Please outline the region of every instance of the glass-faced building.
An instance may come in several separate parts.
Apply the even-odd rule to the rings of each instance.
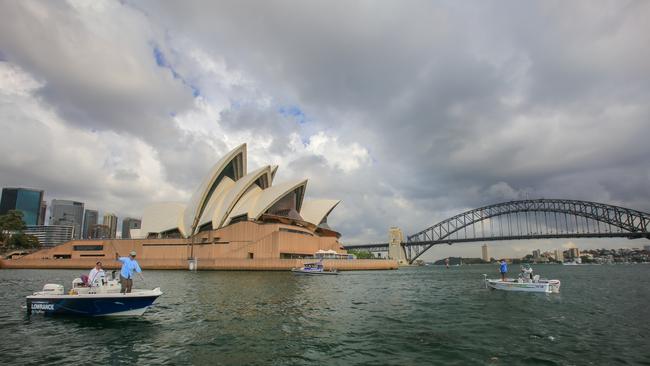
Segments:
[[[98,224],[98,219],[99,215],[97,210],[86,209],[84,213],[83,227],[82,232],[82,238],[87,239],[92,238],[92,228]]]
[[[137,230],[141,228],[141,219],[131,218],[128,217],[122,220],[122,231],[121,238],[123,239],[127,239],[131,238],[130,234],[130,230],[132,229],[136,229]]]
[[[118,221],[118,217],[114,214],[110,213],[106,213],[103,217],[103,225],[107,227],[108,229],[108,238],[116,238],[117,229]]]
[[[26,225],[36,225],[44,219],[40,217],[41,213],[41,205],[44,193],[44,191],[24,188],[3,188],[0,203],[0,215],[4,215],[11,210],[17,210],[23,212],[23,219]]]
[[[37,225],[35,226],[27,226],[24,232],[26,234],[35,236],[40,242],[42,248],[51,248],[74,239],[73,238],[74,227],[70,226],[52,225],[47,226],[41,225]]]
[[[55,225],[72,226],[74,229],[73,239],[80,239],[82,232],[82,224],[84,212],[84,203],[74,201],[53,199],[51,206],[51,212],[50,225]]]

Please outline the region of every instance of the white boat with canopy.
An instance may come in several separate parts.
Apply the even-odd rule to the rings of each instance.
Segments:
[[[521,266],[521,271],[517,279],[506,279],[505,281],[500,279],[488,279],[486,274],[483,275],[484,279],[485,287],[497,290],[509,291],[530,292],[553,293],[559,293],[561,283],[560,280],[554,279],[543,279],[538,275],[533,275],[533,269],[527,265]]]

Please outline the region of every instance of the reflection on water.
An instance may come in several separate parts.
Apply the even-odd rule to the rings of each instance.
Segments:
[[[424,267],[382,272],[345,272],[338,276],[304,277],[282,272],[214,272],[148,271],[147,282],[151,287],[160,286],[165,294],[142,318],[104,319],[26,317],[23,297],[48,282],[68,284],[80,271],[60,270],[0,270],[0,317],[3,339],[0,343],[0,364],[37,363],[60,364],[78,363],[123,364],[306,364],[310,363],[345,364],[406,364],[443,362],[461,364],[535,364],[602,364],[650,362],[649,331],[650,265],[574,267],[537,266],[543,276],[561,278],[563,293],[554,295],[498,292],[482,289],[481,273],[496,273],[494,266],[467,266],[452,268]]]

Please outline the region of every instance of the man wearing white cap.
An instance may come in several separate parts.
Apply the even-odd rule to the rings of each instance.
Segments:
[[[135,259],[136,255],[136,251],[131,251],[129,257],[118,257],[117,260],[123,263],[120,271],[121,293],[130,293],[132,289],[132,278],[135,272],[142,273],[141,269],[138,263]]]

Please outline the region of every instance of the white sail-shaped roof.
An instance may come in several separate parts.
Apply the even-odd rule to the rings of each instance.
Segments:
[[[145,237],[150,233],[159,233],[176,229],[180,229],[179,227],[185,207],[185,204],[174,202],[169,202],[165,203],[158,203],[147,206],[144,210],[140,236]]]
[[[291,181],[271,187],[261,192],[259,197],[250,211],[249,218],[257,219],[269,209],[274,204],[288,194],[296,190],[299,190],[299,195],[295,210],[300,211],[304,194],[308,180],[304,179],[304,180]]]
[[[184,212],[181,230],[184,236],[189,236],[194,234],[198,226],[198,223],[206,207],[211,196],[215,191],[222,178],[228,174],[233,175],[229,178],[236,181],[246,174],[246,144],[242,144],[231,151],[227,154],[214,165],[209,174],[195,191],[188,204]]]
[[[228,225],[232,219],[239,216],[246,215],[250,217],[249,212],[252,212],[250,207],[254,207],[262,191],[262,189],[255,185],[249,187],[249,188],[239,200],[228,216],[224,222],[223,226]]]
[[[210,229],[215,230],[242,219],[255,220],[276,220],[273,216],[305,221],[324,227],[327,217],[340,201],[336,200],[317,200],[303,203],[307,183],[306,179],[292,181],[272,186],[278,167],[277,165],[262,167],[246,175],[247,161],[246,144],[242,144],[229,152],[214,165],[207,176],[198,187],[187,204],[177,203],[162,203],[151,205],[144,210],[141,230],[132,230],[132,238],[146,238],[152,233],[158,234],[178,230],[183,237],[190,237],[202,229]],[[272,216],[261,218],[265,213]]]
[[[279,166],[277,165],[273,165],[271,168],[271,182],[274,179],[277,172]]]
[[[305,221],[318,225],[323,221],[340,202],[340,200],[328,200],[324,199],[322,200],[310,200],[304,202],[301,209],[300,214]]]
[[[266,166],[252,172],[239,180],[233,185],[224,198],[221,205],[215,209],[212,215],[213,219],[213,228],[217,229],[222,226],[229,216],[230,213],[238,202],[253,184],[262,189],[267,189],[271,182],[271,166]]]
[[[225,197],[227,196],[230,191],[237,183],[228,177],[224,177],[218,185],[210,197],[201,217],[199,221],[198,228],[205,224],[213,221],[213,216],[215,211],[217,211],[221,207]],[[213,230],[219,227],[213,226]]]
[[[292,181],[270,187],[264,190],[258,188],[254,188],[248,191],[240,200],[224,223],[224,225],[228,225],[233,218],[246,214],[249,219],[257,220],[274,204],[287,195],[297,190],[299,194],[296,209],[299,213],[307,184],[307,180],[300,180]]]

